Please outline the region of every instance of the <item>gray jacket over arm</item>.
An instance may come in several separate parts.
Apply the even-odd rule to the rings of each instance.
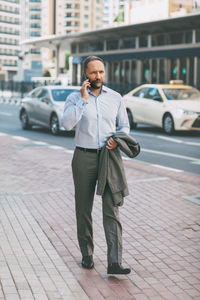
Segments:
[[[107,183],[112,193],[114,206],[122,206],[124,201],[123,202],[123,198],[129,194],[123,163],[121,155],[120,150],[125,153],[128,157],[132,158],[137,156],[140,151],[140,147],[136,140],[130,136],[122,132],[118,132],[111,137],[116,141],[118,145],[115,149],[110,150],[105,147],[103,147],[100,154],[99,163],[98,178],[97,191],[97,195],[103,195]]]

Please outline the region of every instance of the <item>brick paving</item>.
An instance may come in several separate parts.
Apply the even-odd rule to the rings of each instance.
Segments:
[[[90,299],[94,300],[107,299],[139,299],[165,299],[169,300],[178,299],[200,299],[200,206],[183,198],[194,195],[200,195],[200,177],[157,168],[134,160],[124,160],[129,186],[130,194],[125,200],[125,205],[119,210],[123,227],[123,265],[131,267],[132,273],[127,276],[107,276],[106,271],[106,246],[102,223],[101,206],[101,198],[96,196],[94,206],[93,215],[95,250],[94,254],[95,268],[91,270],[81,269],[81,257],[77,242],[74,206],[74,191],[71,172],[71,162],[72,154],[62,148],[50,147],[44,144],[0,134],[0,243],[0,300],[23,300]]]

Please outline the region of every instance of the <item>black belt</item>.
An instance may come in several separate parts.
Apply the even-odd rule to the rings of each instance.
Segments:
[[[101,150],[101,148],[98,149],[86,148],[81,147],[77,146],[76,148],[82,151],[87,152],[99,153]]]

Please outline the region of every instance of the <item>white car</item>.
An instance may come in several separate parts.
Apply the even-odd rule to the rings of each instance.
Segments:
[[[160,127],[167,133],[170,134],[177,130],[200,130],[200,91],[190,86],[185,85],[177,81],[170,81],[170,84],[144,84],[131,91],[123,97],[125,102],[126,107],[131,128],[136,128],[137,124],[147,124]]]
[[[57,135],[60,130],[64,130],[61,124],[61,121],[63,113],[65,101],[67,97],[70,93],[80,91],[80,86],[43,86],[36,88],[29,93],[26,97],[22,99],[20,103],[20,107],[19,116],[21,123],[23,129],[31,129],[31,125],[37,125],[49,128],[52,134]]]

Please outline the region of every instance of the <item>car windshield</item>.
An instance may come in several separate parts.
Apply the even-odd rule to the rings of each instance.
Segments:
[[[193,88],[189,89],[180,88],[174,89],[176,88],[171,89],[169,88],[165,88],[167,89],[163,89],[163,91],[168,101],[169,100],[199,100],[200,102],[200,93],[197,89]]]
[[[51,90],[52,96],[54,101],[64,102],[66,100],[67,96],[73,92],[78,92],[78,90],[76,89],[53,89]]]

